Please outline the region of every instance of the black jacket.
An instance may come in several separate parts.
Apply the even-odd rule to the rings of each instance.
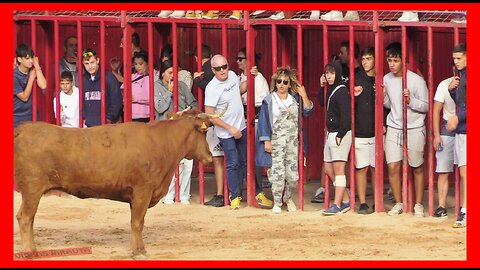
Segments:
[[[339,61],[335,61],[330,64],[334,67],[335,71],[335,80],[333,85],[328,85],[327,94],[326,104],[327,108],[327,121],[326,125],[329,132],[338,132],[337,137],[342,139],[349,130],[351,130],[351,107],[350,103],[351,99],[347,87],[343,84],[342,77],[342,69],[341,65]],[[334,94],[333,91],[337,86],[341,86]]]
[[[375,137],[375,77],[371,77],[367,75],[365,71],[362,66],[355,74],[355,86],[362,86],[363,90],[361,94],[355,97],[355,137],[366,138]]]
[[[211,62],[212,61],[208,60],[202,66],[203,75],[194,79],[194,84],[201,88],[205,93],[205,91],[206,87],[211,80],[213,79],[214,75],[213,70],[212,72]]]

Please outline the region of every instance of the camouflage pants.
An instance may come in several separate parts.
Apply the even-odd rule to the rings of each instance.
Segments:
[[[272,184],[271,188],[275,204],[280,206],[291,198],[292,190],[297,187],[298,181],[298,132],[297,119],[296,115],[290,114],[290,115],[285,111],[281,111],[281,114],[275,122],[271,140],[272,146],[272,167],[268,169],[267,173],[269,182]],[[290,109],[290,111],[298,112],[299,111]],[[282,201],[282,195],[284,191],[283,202]]]

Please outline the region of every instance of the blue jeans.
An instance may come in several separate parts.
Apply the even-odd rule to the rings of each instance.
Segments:
[[[243,136],[239,139],[232,137],[224,139],[225,138],[219,138],[221,144],[223,148],[226,159],[226,173],[228,185],[230,196],[229,195],[230,201],[237,197],[241,197],[242,195],[243,180],[245,176],[246,168],[246,138],[246,128],[241,131]]]

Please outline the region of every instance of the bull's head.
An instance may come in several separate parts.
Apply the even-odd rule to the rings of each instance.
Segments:
[[[217,114],[210,114],[204,113],[196,109],[190,109],[188,108],[180,112],[169,112],[167,115],[167,119],[171,120],[180,119],[190,119],[193,123],[195,131],[194,134],[190,134],[191,144],[194,148],[186,154],[185,158],[190,159],[196,159],[205,164],[211,163],[213,159],[211,154],[209,148],[205,135],[209,127],[213,125],[209,119],[220,118],[226,111],[228,107],[228,104],[223,111]]]

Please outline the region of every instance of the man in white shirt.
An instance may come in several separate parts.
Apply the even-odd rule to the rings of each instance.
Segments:
[[[237,76],[234,72],[229,70],[228,62],[224,56],[220,55],[215,55],[211,60],[211,64],[214,77],[208,84],[205,91],[205,113],[212,113],[223,110],[228,106],[227,111],[219,118],[210,120],[215,126],[215,133],[220,140],[226,156],[226,172],[229,191],[230,205],[231,209],[240,209],[241,195],[243,180],[245,175],[246,153],[246,128],[243,105],[240,93],[240,82]],[[246,87],[246,83],[243,83],[241,88]]]

